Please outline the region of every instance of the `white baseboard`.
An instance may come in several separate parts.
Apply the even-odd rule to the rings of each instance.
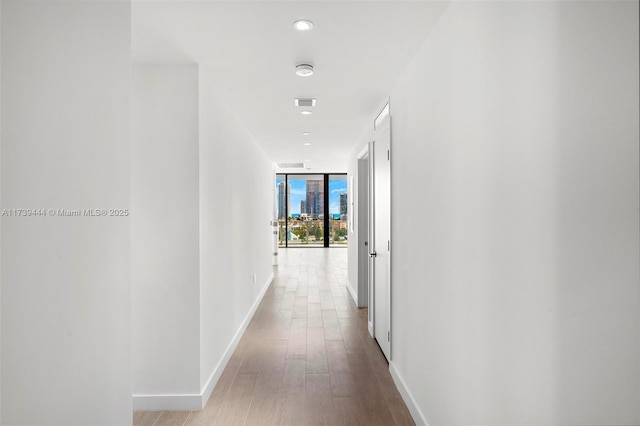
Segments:
[[[346,286],[351,296],[354,301],[356,306],[358,306],[358,298],[356,293],[352,288],[348,280],[347,281]]]
[[[214,369],[202,390],[200,394],[153,395],[133,395],[133,411],[175,411],[202,410],[206,404],[213,390],[226,366],[242,337],[262,300],[274,277],[273,271],[269,276],[266,282],[225,351],[223,356]]]
[[[406,384],[398,372],[393,362],[389,362],[389,367],[390,373],[395,383],[397,388],[400,393],[416,424],[417,425],[429,426],[429,424],[406,385]]]
[[[179,411],[202,410],[202,394],[177,394],[175,395],[133,395],[133,411]]]

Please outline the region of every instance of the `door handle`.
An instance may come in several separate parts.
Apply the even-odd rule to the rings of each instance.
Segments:
[[[369,254],[371,258],[373,258],[377,256],[377,254],[374,250],[374,252],[372,252]]]

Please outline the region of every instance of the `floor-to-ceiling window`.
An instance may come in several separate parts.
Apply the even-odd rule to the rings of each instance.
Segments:
[[[329,220],[329,240],[330,246],[346,246],[348,233],[348,207],[347,178],[346,174],[333,174],[328,176]]]
[[[347,246],[347,205],[347,185],[346,174],[276,174],[276,202],[279,227],[278,233],[279,247],[312,247]]]
[[[287,246],[285,241],[287,232],[286,220],[289,209],[288,207],[290,196],[290,185],[287,184],[286,175],[277,174],[275,183],[276,187],[276,211],[278,223],[278,246],[281,247]]]

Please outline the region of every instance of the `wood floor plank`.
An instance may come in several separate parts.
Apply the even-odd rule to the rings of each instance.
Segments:
[[[287,349],[287,356],[306,356],[307,350],[307,318],[293,318],[290,330]],[[305,313],[306,311],[306,305],[305,307]]]
[[[393,425],[395,422],[388,406],[384,395],[375,376],[371,374],[365,375],[354,373],[354,380],[358,389],[358,400],[363,410],[366,422],[371,425]]]
[[[301,426],[307,424],[305,406],[305,394],[299,395],[288,395],[284,397],[278,398],[276,405],[276,411],[274,425],[283,426]]]
[[[183,426],[190,414],[190,411],[163,411],[154,424],[154,426]]]
[[[185,422],[183,426],[213,426],[218,416],[224,402],[209,402],[203,410],[197,411],[192,411],[190,415]]]
[[[262,394],[254,396],[245,421],[244,425],[271,425],[276,424],[278,415],[278,393],[274,394]]]
[[[355,328],[355,326],[341,326],[341,330],[345,347],[347,353],[365,353],[365,349],[360,337],[360,333]]]
[[[297,284],[296,280],[295,284],[288,286],[287,292],[283,297],[280,306],[280,310],[289,310],[293,311],[294,306],[296,297],[295,290]]]
[[[285,396],[305,395],[306,384],[307,364],[306,358],[294,357],[285,359],[285,364],[281,388],[281,393]]]
[[[333,398],[331,394],[331,387],[329,374],[307,374],[307,383],[305,407],[307,425],[332,425],[336,424],[335,414],[333,408]]]
[[[354,397],[358,395],[359,390],[355,382],[353,375],[350,373],[340,372],[342,373],[331,373],[330,375],[332,394],[335,397]]]
[[[330,290],[320,290],[320,303],[323,310],[328,309],[335,309],[335,307],[332,294],[331,294]]]
[[[388,405],[393,418],[396,425],[401,426],[415,426],[415,422],[412,417],[406,405],[402,399],[398,400],[388,401]]]
[[[220,395],[224,399],[232,385],[236,375],[238,372],[243,360],[243,358],[239,356],[232,356],[223,372],[220,377],[211,395],[210,399],[217,395]]]
[[[133,414],[133,426],[151,426],[155,423],[158,418],[162,413],[162,411],[135,411]]]
[[[295,303],[294,304],[293,313],[292,318],[307,318],[308,310],[308,304],[306,295],[300,296],[300,292],[299,289],[296,293]],[[307,288],[305,287],[299,286],[299,288]]]
[[[351,426],[366,425],[363,422],[364,416],[357,402],[354,398],[346,397],[333,397],[333,405],[336,421],[336,425],[347,426]]]
[[[284,374],[283,370],[277,370],[273,372],[268,372],[262,373],[257,376],[254,391],[254,396],[266,396],[277,395],[281,391]]]
[[[415,424],[411,415],[398,390],[389,371],[385,370],[376,369],[376,375],[380,387],[384,395],[396,425],[411,425]]]
[[[335,309],[323,309],[322,311],[324,332],[325,332],[325,339],[330,340],[342,340],[343,338],[338,319]]]
[[[326,347],[323,328],[309,328],[307,331],[307,373],[329,373],[326,351]]]
[[[322,311],[320,303],[313,303],[309,302],[308,305],[307,324],[308,328],[319,328],[323,327]]]
[[[320,293],[319,288],[317,285],[313,285],[309,284],[308,287],[308,303],[315,303],[320,304]]]
[[[249,411],[252,399],[257,376],[256,374],[238,374],[229,392],[222,408],[214,424],[224,426],[243,425]]]
[[[342,340],[326,340],[325,345],[326,345],[329,370],[332,373],[350,373],[350,366],[345,346]]]

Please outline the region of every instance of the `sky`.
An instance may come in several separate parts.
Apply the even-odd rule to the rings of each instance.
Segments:
[[[344,176],[340,179],[330,179],[334,176],[330,176],[329,185],[329,214],[331,215],[340,213],[340,194],[347,192],[347,183],[346,176]],[[299,176],[299,180],[290,176],[289,181],[291,188],[289,205],[291,210],[290,214],[300,214],[300,200],[306,200],[306,180]],[[277,185],[285,179],[278,178],[276,181],[276,198],[278,194]]]

